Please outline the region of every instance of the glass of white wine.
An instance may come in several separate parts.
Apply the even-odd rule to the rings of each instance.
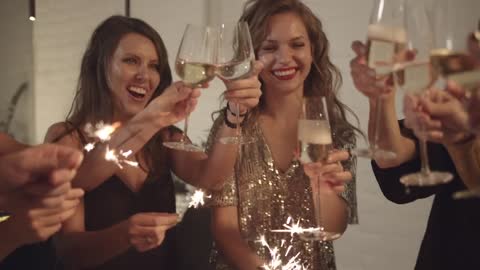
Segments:
[[[424,0],[407,0],[406,4],[405,25],[407,36],[407,47],[412,57],[408,57],[406,52],[394,68],[394,76],[397,88],[401,90],[408,95],[420,96],[435,83],[437,78],[431,64],[431,51],[433,44],[432,28],[428,18],[428,13]],[[453,179],[453,175],[448,172],[430,170],[426,138],[419,138],[419,148],[421,163],[421,171],[405,175],[400,178],[400,182],[407,186],[432,186],[447,183]]]
[[[392,81],[392,71],[399,55],[404,52],[406,45],[406,33],[403,25],[404,17],[404,0],[375,0],[370,19],[367,31],[367,58],[368,66],[375,70],[378,84],[386,85],[388,81]],[[382,114],[382,106],[381,97],[376,97],[376,113],[373,126],[374,131],[373,135],[370,139],[370,146],[367,148],[356,148],[351,151],[355,156],[370,158],[377,160],[387,160],[396,158],[396,153],[386,149],[381,149],[378,144],[380,133],[380,126],[379,122]]]
[[[216,75],[223,80],[227,81],[240,79],[248,77],[253,68],[255,57],[248,25],[246,22],[239,22],[237,23],[225,23],[218,26],[217,39],[216,48],[217,48],[215,64],[216,64]],[[219,139],[220,142],[226,144],[241,144],[254,142],[254,138],[250,137],[242,136],[239,123],[238,125],[237,123],[235,136],[223,137]],[[240,122],[240,107],[238,103],[234,103],[233,108],[230,108],[236,116],[236,123]]]
[[[466,26],[476,24],[478,18],[467,16],[468,12],[466,12],[469,7],[464,1],[440,0],[435,0],[432,15],[434,39],[434,49],[431,54],[431,59],[434,70],[440,81],[452,81],[461,87],[466,90],[467,103],[471,93],[477,90],[480,84],[480,70],[473,55],[470,55],[468,51],[468,41],[472,34],[472,29]],[[469,198],[475,196],[480,196],[480,190],[474,190],[458,192],[453,195],[455,199]],[[473,32],[474,36],[480,29],[476,28]]]
[[[177,74],[188,87],[200,87],[212,80],[215,76],[215,51],[216,29],[205,25],[200,25],[188,24],[184,32],[178,51],[175,64],[175,69]],[[172,141],[163,143],[166,147],[179,150],[193,152],[204,152],[203,148],[193,144],[187,140],[188,124],[188,115],[184,122],[184,126],[183,135],[180,141],[176,142]]]
[[[299,160],[304,164],[315,162],[324,161],[328,158],[329,151],[332,149],[332,139],[329,121],[328,110],[325,97],[317,96],[303,97],[302,109],[302,113],[299,119],[298,124]],[[315,180],[311,180],[311,184],[315,219],[317,227],[310,230],[306,230],[300,233],[300,237],[307,241],[325,241],[334,240],[340,237],[341,233],[329,230],[328,221],[323,219],[321,213],[321,208],[325,209],[325,205],[322,206],[320,196],[321,180],[318,176]]]

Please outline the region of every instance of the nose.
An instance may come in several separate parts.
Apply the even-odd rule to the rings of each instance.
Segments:
[[[136,79],[140,81],[144,81],[148,80],[149,76],[148,67],[145,65],[140,65],[137,70],[135,76]]]
[[[281,64],[289,64],[292,59],[292,50],[287,46],[282,46],[277,50],[276,57],[276,61]]]

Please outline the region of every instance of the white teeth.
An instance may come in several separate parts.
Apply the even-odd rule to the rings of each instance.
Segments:
[[[144,89],[139,87],[131,86],[127,89],[130,91],[134,92],[138,94],[144,95],[148,92]]]
[[[286,76],[294,74],[297,71],[294,69],[288,69],[290,70],[280,71],[274,71],[274,75],[277,76]]]

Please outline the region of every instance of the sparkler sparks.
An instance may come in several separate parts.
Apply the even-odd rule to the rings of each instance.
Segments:
[[[195,190],[194,194],[191,196],[188,208],[194,207],[192,208],[197,208],[200,206],[205,204],[205,198],[211,198],[211,195],[206,196],[203,190]]]
[[[84,129],[85,133],[90,137],[95,138],[102,142],[106,142],[110,140],[112,134],[120,125],[119,121],[111,125],[105,124],[102,120],[94,126],[90,123],[87,123]],[[114,162],[119,168],[123,169],[122,164],[126,164],[134,167],[138,167],[138,162],[128,160],[127,158],[132,154],[132,150],[124,151],[120,150],[118,155],[114,149],[110,150],[108,144],[105,155],[105,159],[108,161]],[[96,147],[96,143],[89,143],[83,148],[88,152],[92,151]]]
[[[286,241],[282,240],[280,247],[270,247],[263,234],[260,239],[261,244],[268,249],[271,256],[271,260],[266,264],[261,267],[266,270],[306,270],[307,268],[303,266],[298,258],[301,253],[298,253],[292,257],[284,264],[282,258],[285,257],[287,259],[292,247],[291,245],[287,247],[287,250],[283,256],[280,252],[280,248],[285,247]]]
[[[92,124],[88,123],[86,125],[84,129],[84,130],[89,137],[97,138],[101,140],[99,141],[105,142],[110,140],[111,136],[111,135],[121,124],[118,122],[116,122],[111,125],[105,124],[102,120],[93,126]]]
[[[292,234],[290,235],[296,234],[300,235],[305,234],[313,234],[317,233],[322,230],[320,229],[322,228],[304,228],[300,226],[300,219],[296,222],[294,222],[292,218],[288,216],[287,222],[282,226],[286,229],[283,229],[271,230],[271,232],[288,233]]]

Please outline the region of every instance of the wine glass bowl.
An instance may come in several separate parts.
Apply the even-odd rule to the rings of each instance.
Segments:
[[[177,54],[175,64],[175,70],[177,74],[188,87],[200,87],[214,78],[216,69],[214,64],[215,56],[215,37],[216,33],[215,29],[209,26],[201,25],[188,24],[185,29]],[[173,149],[191,152],[204,152],[203,148],[189,142],[187,138],[189,118],[188,115],[184,121],[184,130],[180,141],[171,141],[162,143],[164,146]]]
[[[248,77],[253,69],[255,57],[248,25],[246,22],[240,22],[236,23],[226,23],[218,26],[217,38],[216,49],[217,47],[216,60],[216,75],[223,80],[228,81],[242,79]],[[240,125],[236,124],[236,131],[234,136],[228,136],[219,138],[219,142],[226,144],[240,144],[251,143],[256,140],[252,137],[248,137],[241,134]],[[238,103],[234,103],[230,108],[235,116],[236,120],[236,123],[240,123],[240,108]]]
[[[393,0],[389,1],[381,0],[376,0],[372,9],[370,20],[367,30],[367,63],[368,67],[374,70],[376,74],[377,84],[382,84],[386,86],[388,81],[391,81],[394,66],[399,61],[398,57],[405,51],[406,43],[406,35],[403,23],[404,9],[404,0]],[[396,153],[387,149],[383,149],[378,145],[380,134],[380,119],[382,115],[382,108],[381,97],[377,96],[375,103],[376,112],[373,119],[374,123],[373,133],[370,138],[369,147],[352,149],[351,154],[360,157],[368,158],[376,160],[391,160],[396,158]]]

